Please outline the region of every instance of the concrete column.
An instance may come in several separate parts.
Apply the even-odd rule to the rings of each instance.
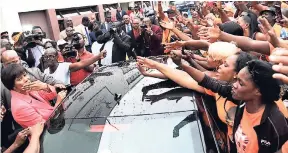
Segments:
[[[99,6],[98,4],[98,8],[100,20],[102,22],[106,21],[105,20],[105,18],[103,6],[101,3]]]
[[[59,30],[58,20],[57,18],[55,9],[48,9],[47,11],[46,9],[46,14],[48,22],[48,26],[51,34],[51,39],[56,40],[56,41],[59,40],[60,28]]]

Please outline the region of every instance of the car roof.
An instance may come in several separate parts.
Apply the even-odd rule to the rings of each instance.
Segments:
[[[123,124],[123,120],[127,120],[128,125],[133,126],[137,124],[131,121],[138,117],[145,120],[146,125],[157,126],[147,121],[159,118],[168,118],[169,122],[162,121],[169,125],[161,128],[168,130],[173,126],[177,125],[179,122],[190,114],[191,116],[197,109],[196,104],[193,102],[194,98],[194,92],[188,89],[182,88],[170,80],[164,80],[153,78],[143,77],[136,67],[136,61],[120,63],[104,67],[93,73],[77,86],[71,92],[63,102],[63,107],[59,107],[48,123],[49,126],[44,133],[45,136],[42,143],[45,152],[53,152],[61,150],[77,152],[84,148],[87,150],[94,150],[103,145],[101,139],[105,139],[110,137],[107,132],[90,132],[95,126],[99,131],[99,127],[107,131],[107,123],[118,126],[117,123]],[[190,126],[185,130],[195,131],[193,139],[196,148],[202,150],[204,143],[200,141],[202,133],[198,124],[199,121],[196,116],[196,122],[192,122]],[[152,97],[156,97],[155,103],[152,104],[147,98],[151,100]],[[181,116],[176,120],[171,120],[170,117]],[[134,128],[140,131],[144,129],[139,128]],[[73,147],[79,145],[80,142],[82,147]],[[143,97],[143,91],[146,96]]]
[[[170,80],[164,80],[146,77],[144,78],[136,67],[136,62],[127,62],[102,68],[98,71],[93,73],[77,86],[67,97],[64,101],[63,104],[65,111],[65,118],[83,118],[115,116],[128,115],[137,115],[145,113],[157,113],[172,112],[192,110],[196,110],[197,108],[188,97],[193,97],[194,92],[191,90],[182,88]],[[149,89],[146,94],[148,98],[159,95],[161,98],[158,102],[151,105],[151,102],[144,100],[143,89]],[[113,109],[103,111],[103,109],[99,115],[99,110],[104,108],[97,108],[103,105],[113,108]],[[177,95],[174,94],[182,94],[182,97],[177,99]],[[117,101],[114,97],[118,97]]]

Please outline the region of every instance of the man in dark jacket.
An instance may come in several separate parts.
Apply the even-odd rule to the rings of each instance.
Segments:
[[[131,45],[131,39],[129,35],[125,34],[122,29],[122,24],[118,22],[114,23],[113,23],[111,28],[109,29],[110,30],[97,38],[97,42],[105,45],[105,43],[113,39],[114,45],[113,43],[112,52],[112,63],[113,63],[126,60],[126,54],[129,50]],[[109,56],[109,51],[107,51],[107,56]]]
[[[144,36],[144,44],[150,55],[150,56],[154,56],[163,55],[164,53],[164,49],[162,45],[161,46],[163,32],[161,28],[160,27],[156,25],[152,25],[150,18],[144,18],[143,21],[146,27],[142,29],[142,33]]]
[[[92,45],[96,40],[97,42],[97,37],[103,34],[104,33],[100,30],[99,26],[98,21],[95,21],[89,24],[89,29],[91,32],[90,31],[89,35],[91,39]]]
[[[105,15],[106,19],[105,17],[105,22],[100,25],[100,28],[104,34],[105,33],[108,32],[111,27],[111,26],[113,23],[111,20],[111,14],[110,13],[106,13],[106,17]]]
[[[119,7],[117,9],[116,17],[117,21],[122,21],[124,15],[126,15],[126,12],[121,9],[123,8]]]
[[[133,49],[137,55],[138,56],[146,57],[150,55],[148,53],[145,49],[144,44],[144,38],[142,34],[141,36],[140,19],[135,18],[132,22],[132,29],[128,34],[131,38],[131,45],[129,53],[128,51],[127,53],[129,57],[133,56],[136,60],[136,58],[134,54],[131,54]]]

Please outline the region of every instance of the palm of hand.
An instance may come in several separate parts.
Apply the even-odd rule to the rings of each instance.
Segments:
[[[208,33],[208,34],[211,40],[212,39],[218,39],[220,36],[220,32],[221,32],[219,28],[218,28],[212,27],[214,28],[209,28]]]
[[[143,63],[147,68],[154,69],[155,67],[155,61],[154,61],[150,59],[145,58],[143,62]]]
[[[163,28],[164,26],[164,28],[172,30],[174,27],[174,26],[173,22],[163,22],[161,23],[160,23]]]

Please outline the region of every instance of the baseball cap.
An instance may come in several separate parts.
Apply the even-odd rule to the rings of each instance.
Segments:
[[[276,15],[276,8],[274,7],[268,7],[268,8],[260,12],[260,17],[263,13],[267,12],[271,12],[275,17]]]
[[[57,41],[57,46],[64,45],[64,44],[68,44],[65,40],[61,39]]]

